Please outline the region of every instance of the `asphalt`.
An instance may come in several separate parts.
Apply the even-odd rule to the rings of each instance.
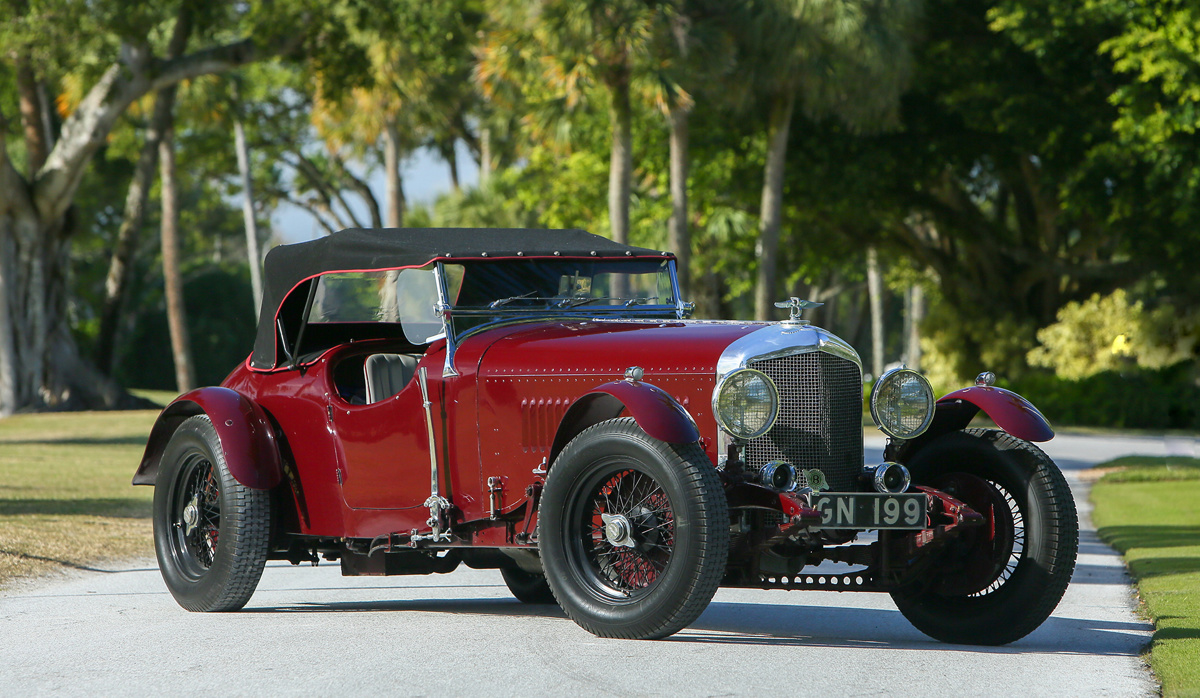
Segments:
[[[292,695],[377,693],[387,695],[736,695],[769,694],[825,696],[892,695],[1157,695],[1157,687],[1140,656],[1153,628],[1134,613],[1135,601],[1121,559],[1095,536],[1080,470],[1122,453],[1196,453],[1195,440],[1061,435],[1044,447],[1066,472],[1082,515],[1080,558],[1072,583],[1053,616],[1030,636],[1001,648],[941,644],[912,629],[884,594],[721,590],[698,622],[667,640],[648,642],[597,639],[576,626],[556,607],[522,605],[512,599],[497,572],[462,569],[449,575],[429,577],[342,578],[336,565],[294,567],[272,562],[245,611],[225,614],[191,614],[178,607],[165,589],[153,559],[22,585],[0,596],[0,695],[154,695],[194,691],[217,695]],[[878,439],[868,440],[868,457],[882,445]]]

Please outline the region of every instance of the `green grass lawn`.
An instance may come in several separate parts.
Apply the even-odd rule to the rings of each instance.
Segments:
[[[20,415],[0,420],[0,588],[18,577],[42,573],[57,568],[84,568],[108,560],[153,554],[150,517],[153,488],[130,485],[157,411],[86,412]]]
[[[1097,467],[1121,469],[1107,474],[1093,487],[1092,497],[1095,507],[1093,518],[1101,537],[1123,553],[1137,586],[1145,611],[1155,623],[1150,659],[1151,665],[1162,684],[1164,696],[1200,696],[1200,460],[1192,458],[1135,456],[1116,459]]]

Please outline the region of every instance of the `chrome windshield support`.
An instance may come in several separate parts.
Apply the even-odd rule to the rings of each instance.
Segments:
[[[442,377],[458,376],[459,374],[454,367],[454,357],[456,350],[456,339],[452,321],[451,306],[443,262],[438,261],[434,269],[438,296],[437,313],[443,323],[443,330],[446,340],[445,358]]]
[[[678,279],[677,260],[672,258],[667,261],[669,272],[669,276],[675,301],[675,307],[677,318],[681,320],[690,318],[694,310],[695,304],[691,302],[684,301],[681,296],[681,291]]]
[[[435,433],[427,384],[427,369],[423,366],[418,369],[419,385],[422,397],[428,436],[431,465],[431,494],[424,504],[430,510],[430,517],[427,523],[431,528],[431,533],[423,536],[414,533],[412,541],[448,542],[451,538],[449,520],[450,502],[439,494],[439,474]]]

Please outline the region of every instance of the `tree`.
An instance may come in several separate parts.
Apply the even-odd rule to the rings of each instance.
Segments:
[[[514,1],[494,3],[491,16],[496,25],[481,51],[483,65],[479,73],[485,86],[494,81],[512,81],[537,90],[536,83],[546,86],[553,94],[544,106],[558,105],[560,114],[590,97],[592,84],[599,86],[608,102],[611,129],[608,204],[611,238],[623,243],[629,240],[629,214],[632,171],[632,85],[644,73],[658,3],[633,0],[544,0],[531,4]]]
[[[919,5],[916,0],[830,0],[815,2],[796,0],[764,0],[751,6],[751,17],[742,28],[743,69],[756,86],[767,114],[767,151],[760,208],[760,236],[757,249],[758,267],[755,309],[756,319],[770,319],[776,294],[777,257],[783,217],[785,169],[790,129],[797,104],[811,117],[831,115],[857,128],[870,129],[886,123],[894,112],[910,68],[907,40]]]
[[[239,20],[255,25],[255,37],[217,43],[175,58],[157,58],[147,39],[164,19],[157,9],[143,8],[132,12],[122,3],[62,1],[54,4],[62,14],[32,10],[22,2],[10,7],[12,22],[0,39],[0,56],[20,77],[17,91],[27,166],[24,174],[17,170],[9,154],[7,114],[0,114],[0,416],[29,407],[112,406],[122,401],[123,391],[81,359],[67,319],[66,261],[75,225],[69,214],[82,174],[118,119],[134,101],[155,90],[195,76],[226,70],[290,48],[293,42],[276,41],[282,24],[279,10],[273,10],[274,31],[259,25],[258,5],[238,5]],[[78,76],[92,80],[92,85],[55,133],[46,127],[48,102],[40,97],[38,87],[63,74],[63,62],[34,50],[48,44],[53,48],[71,46],[81,55],[108,65],[93,77],[80,64]],[[62,16],[91,19],[79,24]]]
[[[689,144],[689,120],[697,98],[719,104],[722,88],[732,73],[733,53],[732,33],[726,27],[738,11],[723,3],[706,0],[676,0],[662,5],[654,17],[654,33],[651,43],[651,74],[657,76],[651,83],[652,100],[666,118],[669,131],[669,181],[671,212],[668,222],[668,248],[676,254],[680,291],[685,298],[691,295],[691,273],[692,243],[689,227],[688,182],[690,165]]]

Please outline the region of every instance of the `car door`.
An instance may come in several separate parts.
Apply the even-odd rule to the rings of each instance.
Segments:
[[[329,410],[331,428],[338,443],[339,473],[343,497],[348,507],[355,509],[417,509],[421,523],[428,516],[423,506],[431,491],[428,433],[418,375],[416,371],[397,393],[370,404],[352,405],[331,390]],[[440,396],[434,381],[428,381],[432,409],[440,411]]]

